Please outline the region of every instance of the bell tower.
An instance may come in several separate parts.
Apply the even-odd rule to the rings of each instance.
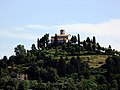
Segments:
[[[61,35],[65,34],[65,30],[61,29],[60,31],[60,35]]]

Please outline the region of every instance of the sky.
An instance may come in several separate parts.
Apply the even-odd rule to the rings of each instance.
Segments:
[[[60,28],[65,30],[67,34],[75,35],[80,34],[81,40],[85,40],[88,37],[93,38],[91,37],[96,36],[96,40],[100,43],[101,46],[108,47],[108,45],[111,45],[113,49],[120,50],[120,0],[0,0],[0,58],[1,58],[5,55],[9,56],[14,55],[14,49],[17,45],[21,44],[25,46],[26,49],[30,49],[32,44],[36,44],[37,38],[41,38],[44,34],[48,33],[51,35],[50,36],[55,34],[56,33],[60,34],[59,33]]]

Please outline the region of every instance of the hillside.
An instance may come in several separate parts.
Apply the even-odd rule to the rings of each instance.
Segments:
[[[81,59],[87,62],[89,62],[87,63],[91,66],[89,67],[97,68],[105,64],[105,61],[108,57],[108,55],[86,55],[84,56],[85,55],[81,56]]]
[[[33,43],[30,50],[26,50],[22,44],[18,45],[14,48],[15,54],[16,55],[11,55],[10,57],[4,56],[0,61],[0,89],[11,90],[26,90],[30,89],[35,90],[87,90],[119,90],[120,86],[120,67],[119,69],[120,61],[120,52],[111,48],[110,44],[108,48],[101,46],[96,40],[95,35],[91,40],[88,36],[87,39],[83,41],[80,41],[80,36],[78,33],[78,39],[75,35],[74,37],[73,35],[71,39],[67,38],[71,35],[65,35],[62,31],[62,35],[58,35],[52,36],[52,42],[50,42],[49,38],[49,34],[46,34],[41,38],[37,40],[37,47]],[[65,40],[60,38],[65,37]]]

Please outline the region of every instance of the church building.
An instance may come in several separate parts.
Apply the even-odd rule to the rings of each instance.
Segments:
[[[62,44],[66,43],[71,39],[71,35],[69,34],[65,34],[65,30],[61,29],[60,32],[60,34],[57,34],[57,40],[58,44]],[[51,43],[54,43],[55,36],[51,36]]]

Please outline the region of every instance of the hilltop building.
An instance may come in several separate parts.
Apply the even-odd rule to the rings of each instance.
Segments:
[[[66,43],[71,39],[71,35],[69,34],[65,34],[65,30],[61,29],[60,32],[60,34],[57,34],[57,40],[58,44],[62,44]],[[51,43],[54,43],[55,37],[56,36],[51,36]]]

